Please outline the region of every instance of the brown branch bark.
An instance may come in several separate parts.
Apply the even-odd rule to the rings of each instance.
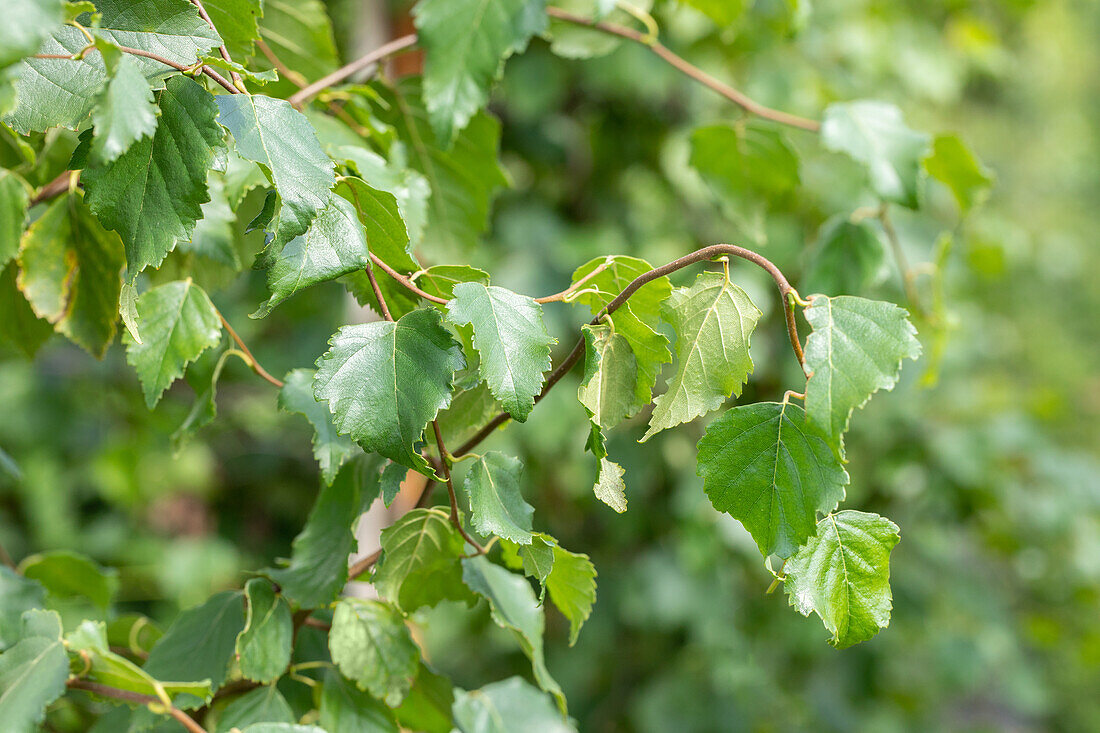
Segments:
[[[71,689],[83,690],[98,695],[138,705],[154,704],[164,706],[163,701],[156,697],[119,689],[105,685],[80,679],[69,679],[66,684]],[[167,714],[184,726],[191,733],[207,733],[209,732],[181,710],[169,705],[166,710]]]
[[[133,55],[151,59],[182,72],[190,72],[192,68],[151,52],[124,46],[117,46],[121,51]],[[201,66],[201,72],[215,81],[229,92],[235,94],[242,93],[236,87],[214,70],[207,66]],[[82,55],[75,56],[67,54],[36,54],[32,58],[75,61],[81,60]],[[88,52],[97,50],[93,45],[87,48]]]

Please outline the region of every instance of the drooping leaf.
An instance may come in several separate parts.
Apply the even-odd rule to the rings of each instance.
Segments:
[[[851,221],[848,217],[841,215],[829,220],[823,225],[807,271],[802,280],[806,292],[821,292],[836,295],[858,295],[882,281],[886,274],[886,245],[877,229],[867,220]]]
[[[0,274],[0,340],[20,352],[27,358],[32,358],[45,341],[55,332],[49,322],[37,316],[17,285],[18,267],[12,262]]]
[[[229,733],[234,728],[243,729],[252,724],[259,723],[294,723],[295,717],[291,708],[283,696],[274,684],[261,687],[246,693],[229,703],[219,716],[215,733]]]
[[[179,456],[185,448],[200,430],[214,421],[217,416],[217,392],[218,382],[225,365],[229,358],[237,354],[236,350],[228,349],[220,353],[210,372],[202,368],[202,362],[189,368],[184,377],[194,390],[196,397],[191,409],[180,425],[172,434],[170,439],[174,455]]]
[[[919,207],[919,187],[922,171],[921,163],[929,150],[930,139],[926,134],[913,131],[905,125],[901,111],[893,105],[874,101],[856,101],[830,105],[825,111],[821,128],[822,143],[827,149],[845,153],[868,168],[872,190],[884,199],[914,209]]]
[[[372,187],[361,179],[348,177],[341,180],[336,188],[336,192],[352,203],[362,226],[365,230],[367,244],[371,252],[395,269],[404,271],[418,269],[419,265],[411,252],[409,236],[399,208],[399,202],[392,193]]]
[[[201,205],[210,199],[206,182],[208,172],[215,158],[224,147],[223,132],[216,122],[217,108],[211,95],[197,82],[185,76],[176,76],[169,79],[158,97],[161,116],[153,135],[136,141],[114,161],[106,165],[97,164],[94,158],[82,176],[88,206],[106,228],[117,231],[126,246],[127,281],[131,283],[146,266],[158,267],[177,242],[189,240],[202,213]]]
[[[816,612],[832,635],[831,644],[842,649],[871,638],[889,624],[892,602],[889,580],[889,555],[900,539],[899,528],[893,522],[876,514],[847,510],[826,516],[818,524],[816,533],[786,564],[785,588],[791,605],[804,615]]]
[[[115,569],[102,567],[86,556],[64,550],[57,550],[27,557],[20,564],[20,571],[26,578],[38,581],[53,598],[66,598],[81,597],[89,599],[95,606],[105,610],[111,603],[118,588],[118,574]]]
[[[55,200],[24,234],[19,255],[19,285],[36,314],[54,324],[56,329],[97,357],[101,357],[115,337],[123,260],[122,247],[116,236],[106,231],[89,212],[78,193],[70,193]]]
[[[286,375],[284,387],[279,392],[279,406],[284,410],[304,415],[314,428],[313,451],[326,484],[331,484],[341,467],[348,459],[362,452],[349,437],[338,434],[332,420],[332,414],[324,403],[317,401],[313,390],[314,370],[304,369],[296,369]]]
[[[383,502],[384,506],[389,507],[400,492],[402,486],[409,474],[408,469],[400,464],[388,462],[381,474],[380,479],[380,496]]]
[[[182,611],[151,651],[143,669],[156,679],[182,681],[209,681],[215,691],[225,682],[230,661],[233,657],[237,637],[245,625],[245,609],[243,595],[238,591],[224,591],[214,595],[201,605]],[[202,697],[185,695],[175,701],[177,707],[190,709],[206,702]]]
[[[403,162],[389,161],[373,152],[360,147],[339,146],[337,150],[328,149],[329,154],[338,160],[343,159],[352,164],[362,179],[372,188],[392,194],[395,198],[411,244],[415,246],[420,243],[427,218],[428,200],[431,194],[431,188],[426,178],[420,173],[404,166]]]
[[[548,535],[541,533],[535,533],[531,545],[521,545],[502,539],[500,543],[503,549],[502,558],[505,564],[513,570],[523,570],[525,575],[536,579],[545,586],[545,580],[553,570],[555,540]]]
[[[482,555],[462,560],[464,582],[470,589],[488,600],[492,618],[500,626],[512,632],[524,653],[531,661],[535,679],[541,688],[554,696],[563,714],[567,706],[559,684],[552,678],[545,664],[543,641],[545,622],[543,609],[526,579],[492,563]]]
[[[552,567],[544,582],[551,599],[555,605],[570,622],[570,645],[575,644],[582,626],[589,616],[596,599],[596,570],[587,555],[564,550],[555,540],[552,544],[553,554]]]
[[[325,676],[321,694],[319,722],[327,733],[398,733],[398,727],[392,711],[382,702],[369,694],[359,689],[338,673],[330,671]]]
[[[236,640],[236,653],[239,659],[241,674],[247,679],[262,683],[272,683],[285,672],[290,662],[293,628],[290,608],[285,599],[276,593],[270,582],[261,578],[254,578],[249,580],[244,589],[247,609],[245,626]]]
[[[462,570],[459,561],[464,552],[465,543],[461,535],[450,522],[447,514],[437,509],[416,508],[407,513],[391,526],[381,532],[381,546],[383,553],[374,570],[372,581],[380,596],[392,602],[407,612],[412,612],[423,606],[434,606],[443,599],[468,600],[469,596],[461,582]]]
[[[21,177],[7,170],[0,170],[0,268],[4,267],[17,254],[27,217],[27,212],[30,196],[30,187]]]
[[[933,142],[931,152],[922,162],[928,174],[948,187],[951,191],[964,215],[986,198],[994,183],[994,175],[976,157],[957,135],[937,135]]]
[[[721,193],[744,194],[756,194],[771,198],[785,194],[798,186],[800,181],[799,159],[782,131],[762,124],[717,124],[697,128],[692,135],[691,165],[702,174],[705,179]]]
[[[186,367],[208,349],[217,345],[221,338],[221,322],[217,311],[204,291],[189,280],[168,283],[149,290],[138,298],[136,305],[143,342],[139,345],[127,333],[124,337],[127,347],[127,360],[134,368],[141,382],[147,405],[151,408],[155,406],[166,389],[183,374]]]
[[[599,470],[597,479],[593,487],[594,494],[598,499],[618,513],[624,513],[627,509],[627,501],[625,493],[624,470],[621,465],[604,456],[599,459]]]
[[[319,360],[314,386],[316,398],[328,401],[338,431],[348,434],[369,452],[377,452],[396,462],[430,475],[429,465],[416,448],[425,427],[451,400],[453,374],[464,366],[460,346],[443,327],[439,313],[433,309],[418,309],[393,322],[378,322],[343,327],[330,338],[330,349]]]
[[[46,707],[65,692],[65,683],[69,673],[69,663],[60,635],[61,623],[55,612],[29,611],[23,616],[25,626],[33,614],[49,615],[56,625],[56,635],[33,634],[24,628],[23,639],[0,655],[0,717],[6,729],[15,733],[33,733],[45,716]]]
[[[345,465],[330,485],[324,485],[302,531],[293,539],[291,560],[286,567],[265,570],[264,573],[279,585],[284,595],[301,608],[317,608],[332,602],[347,582],[348,558],[357,545],[351,527],[361,512],[361,489],[354,461]]]
[[[329,647],[332,659],[343,675],[354,681],[361,689],[380,699],[391,708],[399,705],[410,689],[418,671],[420,654],[400,613],[389,605],[376,601],[345,598],[337,604],[329,637]]]
[[[675,290],[665,304],[665,316],[676,332],[676,368],[665,393],[656,398],[648,430],[641,440],[645,441],[660,431],[691,420],[718,408],[732,394],[737,396],[753,367],[749,352],[749,338],[761,314],[745,293],[722,273],[705,272],[700,274],[692,286]]]
[[[260,164],[268,174],[278,193],[281,204],[275,221],[276,247],[306,232],[310,224],[329,201],[328,192],[335,183],[333,162],[324,153],[308,120],[284,100],[261,95],[217,95],[218,121],[232,134],[236,151],[244,158]]]
[[[456,285],[453,290],[454,298],[448,305],[448,320],[457,325],[472,325],[474,334],[473,341],[481,360],[481,373],[493,394],[516,421],[525,421],[544,382],[543,373],[551,368],[550,346],[557,341],[548,334],[542,318],[542,307],[528,296],[522,296],[500,287],[469,282]]]
[[[817,512],[831,512],[843,497],[848,475],[821,432],[806,420],[803,410],[795,405],[771,402],[734,407],[710,424],[698,445],[698,474],[704,478],[704,488],[714,507],[738,519],[750,533],[765,557],[774,554],[784,558],[790,557],[815,530]]]
[[[532,35],[543,33],[548,25],[544,0],[420,0],[413,10],[419,39],[426,52],[424,79],[424,97],[436,135],[444,148],[449,147],[456,133],[464,128],[472,116],[487,103],[491,84],[501,76],[506,58],[525,49]]]
[[[24,612],[36,608],[41,608],[45,605],[46,593],[45,588],[36,581],[28,579],[4,565],[0,565],[0,650],[5,649],[15,644],[21,636],[22,621],[21,617]]]
[[[595,325],[585,324],[582,329],[586,344],[584,378],[578,390],[578,399],[588,412],[593,422],[603,429],[610,429],[643,407],[637,403],[635,387],[637,382],[637,361],[627,339],[607,325]]]
[[[462,691],[456,697],[453,708],[455,723],[460,733],[512,733],[516,731],[537,731],[541,733],[575,733],[576,729],[563,718],[561,712],[556,709],[551,698],[519,677],[512,677],[502,681],[493,683],[473,691]]]
[[[95,133],[91,145],[92,160],[101,163],[108,163],[117,159],[138,140],[152,136],[157,128],[159,111],[150,83],[143,74],[134,56],[103,47],[102,53],[109,78],[92,116]]]
[[[861,407],[879,389],[891,390],[898,379],[902,359],[919,357],[921,349],[906,311],[890,303],[848,296],[834,297],[814,296],[804,313],[813,330],[805,346],[806,367],[811,374],[806,386],[806,409],[808,421],[816,425],[832,446],[839,449],[853,409]]]
[[[494,535],[521,544],[530,544],[532,540],[532,517],[534,509],[524,501],[521,488],[522,463],[516,458],[493,451],[477,458],[467,473],[464,486],[470,500],[471,520],[474,528],[482,535]]]

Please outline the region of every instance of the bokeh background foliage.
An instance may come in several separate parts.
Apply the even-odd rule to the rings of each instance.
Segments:
[[[523,456],[531,484],[525,492],[544,528],[565,546],[590,555],[600,574],[598,603],[575,647],[568,647],[568,622],[548,612],[547,658],[583,731],[872,730],[1095,730],[1100,728],[1100,399],[1100,299],[1096,209],[1100,196],[1100,7],[1086,0],[982,1],[758,0],[739,4],[728,29],[671,0],[653,9],[667,44],[770,106],[815,117],[832,101],[873,97],[898,104],[914,129],[957,132],[997,176],[992,197],[963,220],[948,190],[928,182],[922,217],[891,210],[908,261],[941,265],[916,285],[931,316],[919,322],[926,357],[905,369],[900,386],[859,413],[846,442],[853,482],[847,504],[888,516],[903,528],[890,568],[895,601],[891,627],[870,642],[839,653],[827,645],[820,625],[788,611],[783,593],[764,594],[770,580],[748,535],[731,519],[713,511],[695,474],[694,445],[703,427],[686,426],[639,447],[644,417],[612,433],[611,445],[627,472],[629,511],[618,516],[593,499],[583,411],[567,387],[552,393],[526,424],[496,435],[488,445]],[[232,361],[218,384],[219,420],[177,451],[170,438],[190,411],[194,394],[180,382],[151,413],[118,345],[100,362],[55,337],[30,362],[0,337],[0,447],[19,467],[0,462],[0,540],[17,559],[43,550],[76,549],[117,570],[119,608],[169,622],[175,613],[284,555],[315,497],[317,480],[306,422],[276,410],[273,392]],[[566,61],[538,40],[510,62],[490,108],[503,122],[502,157],[512,185],[497,198],[484,247],[451,255],[493,272],[495,282],[520,292],[547,293],[563,288],[577,264],[606,253],[633,254],[659,263],[716,240],[749,243],[779,264],[803,293],[815,292],[813,259],[824,222],[864,199],[862,170],[801,132],[786,133],[803,158],[801,186],[773,200],[712,189],[688,165],[693,128],[739,120],[738,110],[629,43],[595,61]],[[212,265],[196,275],[273,374],[311,363],[336,325],[347,322],[349,301],[340,284],[320,285],[257,322],[245,315],[267,296],[261,272],[234,280]],[[440,670],[468,689],[528,669],[526,661],[485,613],[458,613],[446,603],[420,619],[427,654]],[[734,276],[769,313],[752,344],[756,370],[743,400],[775,399],[794,371],[767,282],[747,265],[733,265]],[[332,53],[295,61],[310,80],[359,52],[372,33],[369,3],[333,0]],[[30,181],[41,186],[66,165],[76,138],[52,131]],[[905,302],[892,259],[861,295]],[[551,333],[570,334],[582,316],[576,309],[546,308]],[[245,263],[261,244],[240,219],[233,237]],[[56,730],[79,730],[77,717],[60,708],[49,719]],[[406,9],[394,2],[383,9],[398,19]]]

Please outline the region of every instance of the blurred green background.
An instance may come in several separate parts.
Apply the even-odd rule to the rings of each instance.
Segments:
[[[891,730],[1100,731],[1100,306],[1098,230],[1100,194],[1100,5],[1092,0],[755,0],[735,27],[719,32],[705,17],[669,0],[654,9],[667,45],[766,104],[815,118],[832,101],[873,97],[896,103],[916,130],[959,133],[998,177],[991,200],[962,222],[947,190],[928,184],[926,213],[894,216],[907,257],[919,268],[942,254],[940,277],[922,276],[917,283],[930,317],[919,321],[926,357],[905,367],[901,385],[856,414],[847,442],[852,480],[846,505],[883,514],[902,526],[902,541],[893,554],[894,620],[875,640],[842,652],[830,648],[820,623],[789,610],[740,525],[712,509],[695,474],[694,447],[703,426],[690,424],[639,447],[645,415],[612,433],[611,451],[625,465],[630,509],[620,517],[592,498],[595,460],[582,452],[588,427],[569,383],[556,390],[528,421],[495,436],[491,442],[525,457],[537,526],[591,557],[599,572],[598,603],[576,646],[569,649],[565,619],[549,612],[548,657],[583,731]],[[170,437],[190,410],[193,392],[181,381],[151,413],[117,344],[100,363],[56,337],[31,362],[0,346],[0,448],[14,458],[22,475],[0,469],[0,539],[16,559],[43,549],[74,548],[120,570],[122,606],[168,621],[177,610],[242,581],[243,573],[285,555],[315,496],[317,479],[306,421],[277,411],[274,391],[233,361],[219,383],[219,420],[175,455]],[[502,155],[513,185],[497,199],[487,244],[469,257],[507,288],[543,295],[567,286],[572,269],[598,254],[634,254],[658,264],[712,241],[747,242],[778,263],[804,294],[815,289],[801,278],[824,220],[876,202],[860,190],[860,173],[848,159],[823,152],[814,136],[793,130],[789,136],[804,158],[803,185],[790,201],[719,200],[687,165],[688,138],[695,125],[738,119],[739,111],[632,45],[592,61],[564,61],[540,41],[510,63],[492,104],[504,127]],[[312,364],[335,328],[357,316],[340,284],[318,286],[259,322],[245,317],[265,297],[262,273],[231,280],[213,272],[204,284],[271,373]],[[428,655],[457,684],[472,688],[530,668],[511,640],[489,622],[485,611],[442,606],[421,619]],[[745,399],[774,399],[799,382],[769,284],[747,266],[733,265],[734,275],[767,314],[752,343],[756,369]],[[372,2],[332,1],[338,47],[350,57],[380,31],[367,16]],[[546,316],[564,354],[587,312],[551,304]],[[894,269],[867,295],[904,302]],[[237,233],[245,263],[261,243]],[[59,161],[73,141],[57,136]]]

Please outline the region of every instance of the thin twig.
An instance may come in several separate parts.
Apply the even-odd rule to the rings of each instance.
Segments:
[[[598,325],[602,319],[622,306],[635,292],[648,283],[692,264],[724,255],[736,256],[758,265],[771,275],[779,291],[791,345],[800,365],[804,367],[804,356],[797,330],[792,299],[796,292],[776,265],[762,255],[739,246],[727,244],[717,244],[702,248],[662,266],[649,271],[637,277],[590,321],[590,325]],[[582,337],[567,356],[549,376],[540,394],[535,397],[536,405],[575,365],[584,353],[584,340]],[[501,412],[453,453],[454,457],[461,457],[472,450],[492,433],[495,429],[509,420],[511,416],[506,412]]]
[[[274,377],[263,368],[247,346],[230,324],[220,312],[218,312],[219,317],[224,327],[239,348],[247,357],[254,372],[259,376],[280,389],[284,386],[284,382]]]
[[[367,570],[377,563],[383,551],[380,549],[357,561],[349,567],[348,574],[349,580],[353,580]]]
[[[165,708],[167,714],[184,726],[191,733],[207,733],[209,732],[181,710],[173,706],[166,706],[160,698],[115,688],[102,684],[80,679],[69,679],[66,684],[69,688],[83,690],[103,697],[107,697],[133,704],[142,705],[154,704]]]
[[[201,0],[192,0],[202,18],[208,23],[212,30],[221,37],[214,23],[208,14]],[[244,91],[244,86],[243,81],[240,75],[234,70],[230,70],[231,78],[234,84],[239,90]],[[224,44],[219,47],[220,54],[225,61],[232,65],[233,61],[225,45]]]
[[[8,552],[2,543],[0,543],[0,562],[11,569],[16,571],[17,566]]]
[[[466,542],[475,548],[478,554],[485,554],[485,548],[467,533],[460,519],[457,499],[449,464],[450,455],[445,446],[441,429],[437,420],[433,420],[432,424],[440,456],[440,465],[442,469],[448,491],[450,504],[450,521],[455,526]]]
[[[299,108],[317,94],[327,88],[343,81],[349,77],[389,56],[400,52],[414,45],[418,40],[416,34],[410,34],[389,42],[325,76],[293,94],[288,100],[293,106]]]
[[[120,51],[153,60],[185,73],[191,73],[193,68],[154,53],[134,48],[123,46],[117,46]],[[201,66],[201,73],[205,74],[231,93],[236,94],[243,93],[231,83],[211,68],[205,65]],[[33,58],[41,59],[64,60],[76,61],[84,59],[82,54],[73,55],[69,54],[35,54]],[[86,49],[92,51],[98,50],[95,46],[91,46]]]
[[[284,77],[300,88],[306,86],[304,78],[301,74],[286,66],[265,41],[261,39],[256,39],[255,45],[279,73]]]
[[[915,281],[915,277],[901,244],[889,213],[889,203],[883,202],[879,208],[877,214],[889,243],[898,268],[906,298],[914,312],[919,315],[923,313]]]
[[[29,206],[33,206],[44,201],[51,199],[63,193],[69,189],[72,171],[66,170],[48,183],[41,187],[29,201]]]
[[[386,321],[394,322],[394,319],[374,274],[372,266],[368,265],[364,269],[370,282],[373,291],[379,304],[381,310],[381,314]]]

